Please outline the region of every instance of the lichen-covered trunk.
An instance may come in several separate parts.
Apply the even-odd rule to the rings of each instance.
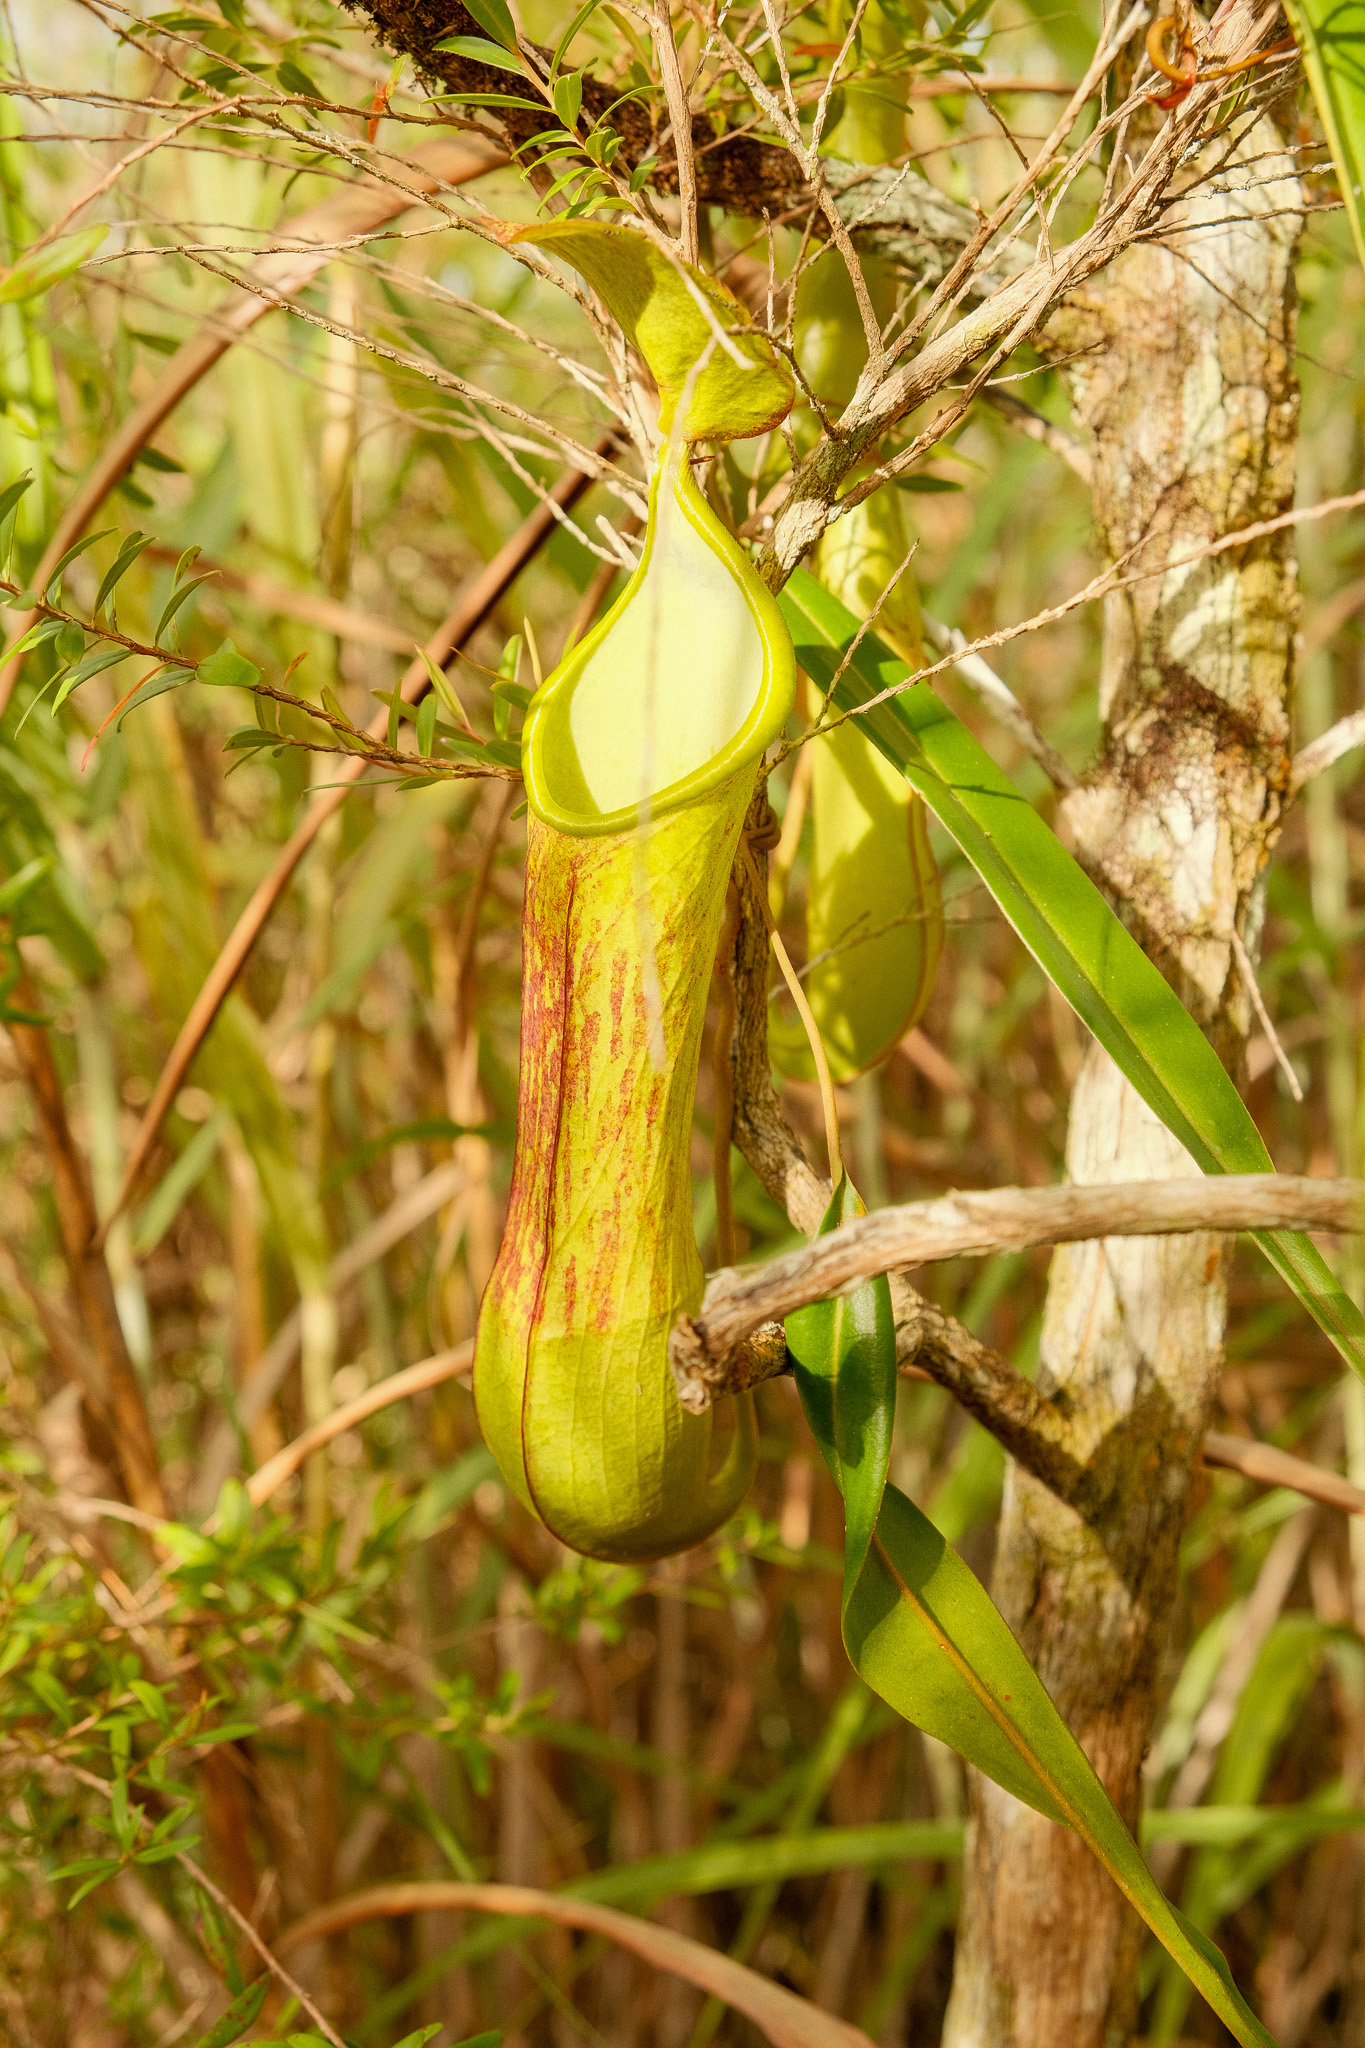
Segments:
[[[1076,849],[1232,1066],[1240,1061],[1250,1009],[1231,934],[1255,954],[1263,875],[1287,789],[1296,564],[1285,534],[1180,566],[1198,546],[1286,508],[1292,499],[1297,400],[1293,371],[1294,261],[1302,193],[1276,130],[1262,118],[1235,144],[1226,136],[1207,151],[1161,242],[1135,248],[1063,316],[1053,340],[1090,350],[1071,370],[1076,409],[1095,437],[1095,520],[1113,556],[1153,533],[1139,566],[1165,571],[1109,597],[1100,695],[1105,739],[1097,771],[1064,807]],[[1067,1404],[1103,1486],[1098,1508],[1084,1519],[1016,1465],[1009,1468],[997,1554],[994,1596],[1124,1816],[1135,1825],[1192,1472],[1220,1368],[1226,1290],[1220,1240],[1197,1236],[1079,1245],[1055,1253],[1042,1344],[1042,1381]],[[963,1912],[944,2042],[951,2048],[1114,2048],[1134,2031],[1139,1924],[1078,1840],[973,1773]],[[1096,1045],[1090,1046],[1072,1102],[1067,1164],[1075,1182],[1159,1179],[1196,1170]]]

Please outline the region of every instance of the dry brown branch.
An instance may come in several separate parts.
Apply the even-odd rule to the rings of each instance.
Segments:
[[[717,1997],[754,2022],[778,2048],[872,2048],[867,2036],[852,2024],[827,2013],[719,1951],[633,1915],[580,1898],[515,1885],[438,1882],[383,1886],[326,1905],[288,1928],[276,1944],[285,1952],[368,1920],[431,1911],[475,1911],[547,1920],[607,1937],[645,1960]]]
[[[208,1031],[298,865],[328,818],[335,813],[367,763],[354,755],[338,765],[335,786],[318,795],[243,910],[181,1028],[130,1149],[117,1197],[99,1230],[98,1244],[129,1201],[162,1121]],[[487,617],[548,536],[556,521],[545,505],[539,505],[486,567],[426,645],[426,656],[442,666]],[[568,509],[588,487],[591,479],[576,468],[565,473],[551,494],[558,509]],[[404,701],[415,704],[431,686],[424,659],[411,663],[400,684]],[[387,714],[376,717],[368,730],[376,738],[385,730]]]
[[[808,1246],[750,1269],[728,1269],[712,1277],[696,1317],[679,1316],[669,1345],[676,1375],[723,1379],[726,1355],[756,1327],[874,1276],[950,1257],[1112,1237],[1172,1235],[1199,1230],[1228,1232],[1296,1228],[1354,1231],[1365,1227],[1365,1183],[1269,1175],[1245,1175],[1183,1181],[1136,1182],[1107,1187],[1064,1186],[1047,1189],[1002,1189],[883,1209],[832,1232]]]

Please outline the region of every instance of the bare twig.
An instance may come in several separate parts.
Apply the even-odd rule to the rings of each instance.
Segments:
[[[185,1852],[178,1852],[175,1859],[193,1883],[205,1892],[222,1912],[226,1913],[269,1971],[299,2005],[333,2048],[347,2048],[345,2043],[306,1991],[291,1975],[257,1931],[252,1922]]]
[[[1297,795],[1307,783],[1353,750],[1365,744],[1365,711],[1356,711],[1339,720],[1317,739],[1302,748],[1292,759],[1290,774],[1290,796]]]
[[[1237,961],[1241,979],[1278,1064],[1296,1101],[1303,1102],[1303,1092],[1296,1073],[1277,1034],[1261,993],[1254,967],[1241,936],[1233,926],[1230,931],[1231,946]]]
[[[655,49],[666,99],[677,167],[680,202],[680,250],[683,262],[696,264],[698,257],[697,199],[691,118],[687,94],[681,75],[668,0],[655,0],[654,18],[651,24]]]
[[[23,253],[27,260],[65,233],[75,219],[85,208],[112,188],[132,165],[177,138],[187,130],[220,111],[215,105],[196,107],[165,131],[138,144],[81,195]]]
[[[922,621],[927,639],[946,656],[951,656],[958,673],[1007,728],[1025,751],[1037,761],[1056,787],[1067,790],[1077,787],[1077,778],[1063,759],[1038,730],[1010,688],[980,656],[970,651],[966,637],[957,629],[945,625],[925,614]]]

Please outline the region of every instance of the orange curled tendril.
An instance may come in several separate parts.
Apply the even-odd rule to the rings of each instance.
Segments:
[[[1174,63],[1166,56],[1166,34],[1179,27],[1178,16],[1167,15],[1153,22],[1146,35],[1146,51],[1154,68],[1173,83],[1171,91],[1147,94],[1148,101],[1166,110],[1180,104],[1194,84],[1219,81],[1249,70],[1268,59],[1291,52],[1297,47],[1291,37],[1266,49],[1201,74],[1198,57],[1188,27],[1180,31],[1177,59]]]

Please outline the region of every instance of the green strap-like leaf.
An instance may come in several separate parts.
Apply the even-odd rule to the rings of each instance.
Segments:
[[[1338,178],[1341,194],[1360,261],[1365,262],[1365,0],[1286,0],[1286,11],[1297,39]]]
[[[858,1582],[873,1536],[889,1467],[897,1381],[894,1319],[888,1284],[883,1276],[849,1294],[813,1304],[789,1316],[785,1329],[803,1407],[846,1505],[844,1605]],[[819,1229],[821,1236],[867,1213],[846,1174],[837,1187]]]
[[[794,374],[733,294],[719,281],[668,256],[664,250],[634,230],[597,221],[562,217],[515,230],[509,241],[531,243],[575,267],[597,293],[654,375],[661,397],[660,426],[668,432],[679,400],[684,400],[683,440],[731,440],[763,433],[782,422],[795,399]]]
[[[976,1578],[914,1503],[885,1481],[896,1380],[895,1334],[887,1280],[881,1275],[840,1298],[804,1309],[787,1319],[787,1339],[797,1363],[796,1382],[811,1429],[845,1498],[847,1537],[842,1626],[847,1655],[863,1680],[907,1720],[946,1743],[1017,1798],[1080,1835],[1188,1978],[1245,2048],[1267,2048],[1272,2038],[1241,1999],[1218,1949],[1173,1909],[1016,1639]],[[821,1235],[862,1211],[857,1196],[844,1178],[821,1225]]]
[[[1271,1172],[1274,1164],[1236,1088],[1195,1021],[1071,855],[982,747],[927,685],[917,685],[878,705],[859,720],[884,755],[898,765],[956,841],[1030,951],[1148,1105],[1206,1172]],[[1365,1320],[1303,1233],[1256,1232],[1257,1244],[1349,1363],[1365,1376]],[[860,629],[854,616],[805,572],[797,571],[780,597],[799,663],[821,689],[827,688]],[[851,711],[907,677],[909,670],[874,634],[865,635],[834,690],[837,708]]]
[[[1268,2048],[1274,2039],[1242,2000],[1219,1949],[1175,1910],[1152,1877],[1142,1855],[1013,1635],[976,1578],[911,1501],[888,1485],[871,1549],[845,1616],[845,1640],[851,1658],[865,1680],[905,1718],[954,1747],[986,1775],[1047,1816],[1064,1821],[1083,1839],[1197,1990],[1244,2048]]]

